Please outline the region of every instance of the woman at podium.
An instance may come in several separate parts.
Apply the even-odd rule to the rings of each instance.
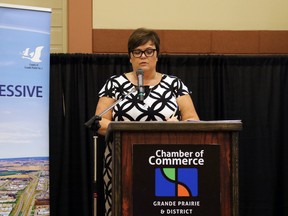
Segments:
[[[128,53],[130,61],[132,65],[133,71],[125,73],[121,75],[115,75],[109,78],[99,93],[99,100],[96,109],[96,116],[101,116],[98,133],[105,136],[108,125],[112,121],[175,121],[200,120],[196,111],[188,88],[180,79],[175,76],[165,74],[165,72],[160,72],[156,70],[157,63],[160,50],[160,39],[157,33],[151,29],[139,28],[134,31],[129,38],[128,43]],[[105,189],[105,205],[106,211],[105,215],[111,215],[111,205],[112,201],[111,194],[112,187],[111,178],[112,174],[111,161],[111,147],[108,143],[105,153],[104,183]]]
[[[179,78],[156,71],[157,62],[160,51],[160,39],[158,35],[155,31],[143,28],[139,28],[132,33],[128,41],[128,53],[130,61],[132,65],[133,71],[125,73],[121,75],[115,75],[109,78],[99,93],[99,99],[96,110],[96,116],[107,110],[107,112],[101,117],[99,134],[105,135],[108,126],[111,121],[174,121],[199,120],[197,113],[187,87]],[[116,101],[117,105],[113,106]],[[110,110],[108,110],[112,106]]]

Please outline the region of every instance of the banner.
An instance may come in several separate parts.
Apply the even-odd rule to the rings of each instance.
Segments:
[[[30,7],[4,4],[0,4],[0,215],[49,215],[49,77],[50,55],[50,22],[51,10],[46,8]]]

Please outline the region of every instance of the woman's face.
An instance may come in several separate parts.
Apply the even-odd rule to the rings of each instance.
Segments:
[[[158,55],[154,44],[150,41],[147,42],[147,43],[137,47],[138,48],[135,48],[133,52],[130,53],[130,61],[132,65],[134,71],[136,71],[141,68],[144,71],[156,71],[156,66],[158,58],[157,55]],[[145,51],[145,53],[142,52]]]

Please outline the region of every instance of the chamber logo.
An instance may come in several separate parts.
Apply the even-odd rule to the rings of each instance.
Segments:
[[[155,168],[155,196],[160,197],[197,197],[198,195],[198,169],[196,168]]]
[[[30,51],[30,48],[26,48],[25,50],[21,52],[22,58],[28,59],[32,61],[33,62],[37,63],[42,62],[41,57],[42,49],[45,47],[43,46],[40,46],[36,47],[34,51]]]

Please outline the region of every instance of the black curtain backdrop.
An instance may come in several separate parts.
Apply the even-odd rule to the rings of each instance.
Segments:
[[[176,75],[183,80],[192,92],[192,96],[199,115],[202,120],[222,120],[241,119],[243,123],[243,129],[240,133],[239,156],[239,170],[240,216],[281,216],[288,215],[288,81],[288,56],[233,56],[211,55],[161,55],[158,62],[158,71],[163,73]],[[131,71],[128,55],[94,54],[51,54],[50,97],[50,153],[51,215],[60,216],[83,215],[93,215],[93,146],[92,131],[84,127],[84,123],[93,116],[98,99],[97,95],[107,78],[115,74]],[[98,215],[102,216],[104,207],[103,198],[102,173],[104,144],[104,138],[100,136],[98,140],[98,187]]]

